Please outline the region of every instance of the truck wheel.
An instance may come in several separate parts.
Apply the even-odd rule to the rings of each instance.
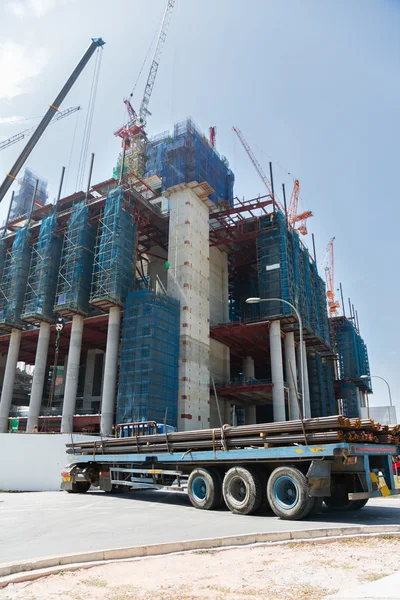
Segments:
[[[229,470],[224,477],[223,486],[223,494],[225,502],[230,511],[235,514],[248,515],[254,513],[260,508],[262,500],[262,485],[258,473],[254,470],[241,467],[234,467]]]
[[[69,494],[70,493],[78,493],[80,494],[85,493],[89,490],[91,486],[90,482],[83,481],[79,481],[72,484],[72,488],[71,490],[67,490]]]
[[[221,506],[223,500],[222,495],[222,479],[220,473],[215,469],[195,468],[190,474],[188,481],[188,485],[187,489],[190,501],[195,508],[206,510],[212,510]]]
[[[301,520],[308,516],[318,505],[318,499],[309,496],[309,490],[307,478],[301,471],[294,467],[287,466],[278,468],[273,471],[269,478],[267,487],[268,499],[272,509],[275,515],[283,519],[292,520]]]
[[[332,511],[342,511],[359,510],[364,507],[367,503],[369,499],[355,500],[350,500],[347,498],[344,499],[340,497],[334,496],[329,497],[325,497],[324,500],[325,505]]]

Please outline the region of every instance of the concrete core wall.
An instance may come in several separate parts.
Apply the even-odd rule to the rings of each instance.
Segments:
[[[210,288],[209,277],[209,207],[186,183],[166,190],[170,201],[169,243],[168,259],[170,266],[168,273],[168,294],[180,301],[181,305],[178,409],[178,430],[186,430],[208,428],[210,424],[209,383],[210,379],[209,370],[210,346],[209,329],[210,307],[209,292]]]
[[[225,323],[229,321],[229,310],[228,271],[228,257],[227,253],[221,251],[216,247],[210,247],[210,325],[216,325],[221,323]]]

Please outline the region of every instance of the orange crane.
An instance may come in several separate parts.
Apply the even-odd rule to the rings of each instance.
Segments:
[[[328,260],[328,264],[325,268],[326,281],[327,289],[326,293],[328,300],[328,307],[329,317],[333,317],[338,315],[337,310],[340,306],[339,302],[335,300],[334,277],[334,244],[335,236],[329,242],[327,249]]]
[[[313,216],[313,213],[310,211],[305,211],[302,213],[298,214],[298,209],[299,193],[300,185],[299,180],[295,179],[293,190],[288,210],[288,221],[291,226],[298,231],[303,235],[307,235],[308,231],[307,232],[306,221],[307,219]],[[294,227],[295,224],[300,222],[300,225],[298,227]]]

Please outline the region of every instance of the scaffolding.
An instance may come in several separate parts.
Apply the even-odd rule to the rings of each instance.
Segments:
[[[311,410],[312,417],[329,416],[337,414],[337,405],[334,392],[333,362],[323,359],[316,351],[308,354],[307,360],[308,364],[308,371],[310,396]]]
[[[57,279],[59,270],[62,245],[62,239],[57,234],[57,215],[53,213],[45,219],[42,222],[37,243],[33,245],[32,250],[28,281],[26,289],[22,320],[34,324],[43,321],[54,322],[55,316],[53,310],[57,284]]]
[[[54,310],[55,314],[71,318],[75,313],[86,317],[89,312],[89,300],[92,278],[92,272],[94,256],[95,234],[94,228],[88,224],[89,214],[89,208],[82,200],[73,206],[66,233],[64,237],[57,287],[56,300]]]
[[[35,202],[36,208],[44,206],[48,199],[47,184],[48,182],[34,173],[31,169],[26,168],[23,177],[18,180],[20,187],[19,191],[14,197],[13,204],[11,208],[9,220],[11,221],[19,217],[27,215],[29,213],[36,184],[38,182],[35,198]]]
[[[168,296],[157,294],[150,290],[141,290],[129,294],[125,305],[120,358],[120,370],[117,409],[117,423],[152,420],[163,423],[167,412],[167,424],[177,426],[178,374],[180,319],[180,303]]]
[[[367,386],[369,392],[372,391],[370,379],[362,377],[366,375],[370,377],[370,372],[367,347],[364,341],[356,330],[354,324],[349,320],[343,317],[332,319],[335,333],[336,347],[339,359],[339,369],[340,379],[358,380],[357,383]]]
[[[0,287],[0,328],[7,330],[11,328],[22,328],[21,314],[23,307],[24,297],[28,278],[31,250],[29,246],[29,230],[27,225],[16,233],[12,247],[6,251],[2,276]]]
[[[136,259],[136,224],[132,222],[132,215],[124,209],[123,189],[121,187],[109,192],[105,203],[104,210],[100,218],[96,244],[90,303],[102,310],[107,310],[112,306],[118,306],[122,307],[128,294],[133,288]]]
[[[220,155],[210,144],[207,138],[200,131],[191,119],[187,119],[175,124],[173,134],[166,132],[150,140],[147,145],[146,177],[157,175],[162,178],[162,189],[164,190],[184,182],[189,183],[193,181],[200,183],[207,182],[214,190],[209,197],[217,206],[222,203],[233,206],[233,192],[234,176],[225,157]]]

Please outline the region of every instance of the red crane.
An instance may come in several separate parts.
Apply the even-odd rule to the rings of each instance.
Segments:
[[[306,220],[314,214],[310,211],[305,211],[302,213],[298,214],[298,209],[299,193],[300,185],[299,180],[296,179],[294,182],[293,190],[288,210],[288,221],[291,226],[298,231],[303,235],[307,235]],[[301,224],[297,227],[293,227],[297,223]]]
[[[217,127],[213,126],[209,128],[209,140],[212,147],[213,148],[215,148],[216,144],[216,128]]]
[[[333,317],[338,315],[337,310],[340,306],[339,302],[335,300],[334,277],[334,244],[335,236],[329,242],[327,249],[328,260],[328,264],[325,268],[326,281],[327,289],[326,293],[328,300],[328,307],[329,317]]]

